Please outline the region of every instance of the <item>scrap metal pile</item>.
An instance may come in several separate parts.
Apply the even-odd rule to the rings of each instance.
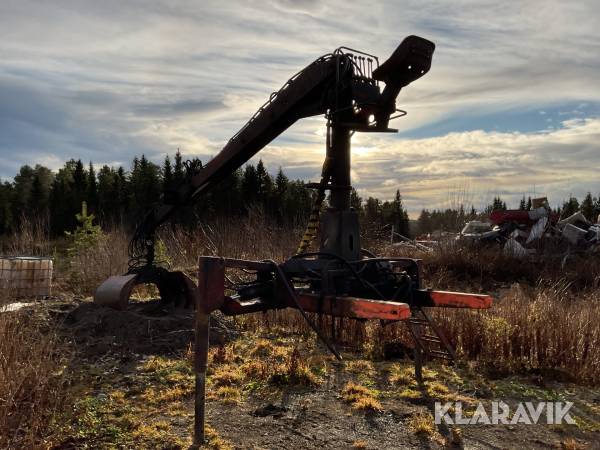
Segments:
[[[473,221],[467,223],[460,234],[459,239],[480,243],[495,243],[502,246],[506,254],[521,258],[538,255],[542,250],[549,249],[567,254],[586,252],[600,252],[600,224],[589,221],[581,211],[561,219],[559,215],[551,210],[546,198],[534,199],[534,208],[530,210],[493,210],[489,217],[489,222]]]

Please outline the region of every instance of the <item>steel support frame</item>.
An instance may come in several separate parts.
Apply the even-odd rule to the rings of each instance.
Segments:
[[[282,294],[275,302],[258,299],[245,300],[225,295],[225,268],[234,268],[258,271],[273,271],[272,263],[227,258],[203,256],[199,258],[198,287],[194,297],[196,309],[194,370],[195,374],[195,414],[193,447],[198,448],[205,444],[205,415],[206,375],[208,358],[210,315],[213,311],[219,310],[228,315],[237,315],[297,306],[282,290],[276,290]],[[346,296],[322,296],[312,293],[299,292],[298,299],[300,306],[307,312],[328,314],[337,317],[345,317],[357,319],[377,319],[393,321],[407,320],[412,314],[411,304]],[[413,306],[428,307],[445,307],[479,309],[489,308],[493,299],[486,295],[414,289],[413,294]],[[423,361],[421,353],[415,352],[415,368],[420,374]],[[419,268],[419,261],[413,263]],[[387,258],[376,258],[383,261]]]

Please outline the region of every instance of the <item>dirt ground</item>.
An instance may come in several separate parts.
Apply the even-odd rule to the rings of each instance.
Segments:
[[[479,370],[476,365],[463,363],[455,367],[429,365],[424,386],[417,386],[412,375],[410,359],[372,361],[357,353],[344,353],[345,362],[336,362],[311,335],[291,335],[284,330],[271,329],[244,331],[230,321],[219,319],[214,321],[212,330],[207,412],[209,448],[262,449],[362,448],[375,449],[427,449],[450,448],[485,449],[600,448],[600,389],[530,375],[493,379]],[[120,312],[96,306],[90,300],[61,298],[29,307],[43,311],[51,323],[57,323],[73,352],[69,393],[72,398],[72,411],[65,411],[63,437],[55,449],[95,448],[187,448],[191,443],[193,415],[193,381],[191,346],[193,339],[193,317],[188,311],[170,311],[155,301],[139,302]],[[526,400],[542,401],[557,400],[574,401],[573,413],[578,425],[486,425],[436,426],[433,422],[433,400],[461,400],[472,405],[479,401],[488,404],[493,399],[501,399],[510,404]],[[363,399],[352,400],[348,386],[361,386]]]

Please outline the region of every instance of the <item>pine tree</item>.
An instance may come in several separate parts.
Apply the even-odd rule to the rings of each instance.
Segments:
[[[258,201],[265,205],[266,205],[272,192],[273,184],[272,180],[265,167],[261,158],[256,167],[256,171],[257,185],[258,189],[257,194]]]
[[[350,206],[356,211],[360,213],[362,210],[362,199],[358,194],[358,193],[355,188],[352,188],[350,194]]]
[[[13,188],[13,197],[11,202],[13,210],[12,215],[18,223],[22,216],[29,216],[28,212],[28,208],[30,204],[30,199],[33,182],[35,174],[34,170],[28,165],[24,165],[20,169],[18,174],[14,177]]]
[[[595,208],[594,199],[589,191],[581,204],[580,209],[584,216],[590,221],[595,222],[597,216]]]
[[[115,193],[115,212],[112,219],[117,223],[124,221],[126,219],[127,213],[130,209],[129,181],[125,172],[122,166],[117,169],[114,181],[114,186],[113,190]]]
[[[160,178],[158,166],[150,161],[143,154],[139,160],[134,160],[134,165],[130,179],[131,190],[130,192],[134,217],[138,220],[158,201],[162,188],[162,184]]]
[[[114,222],[118,215],[117,193],[115,190],[115,170],[105,164],[98,173],[98,201],[97,214],[103,221]]]
[[[397,189],[394,200],[392,204],[392,223],[398,233],[404,236],[409,236],[409,224],[407,212],[404,209],[400,192]]]
[[[532,200],[530,196],[528,196],[526,207],[526,211],[527,209],[528,211],[532,209]]]
[[[427,209],[423,209],[421,212],[417,221],[418,225],[419,232],[424,234],[433,231],[432,227],[431,218],[431,214]]]
[[[372,223],[381,222],[382,216],[381,217],[382,210],[382,206],[380,200],[373,197],[369,197],[365,204],[365,214],[368,222]]]
[[[77,214],[82,202],[86,200],[87,186],[87,175],[81,160],[76,160],[74,163],[72,178],[70,205],[71,210],[73,215]]]
[[[486,206],[486,211],[488,214],[493,211],[496,210],[506,210],[507,206],[505,202],[503,202],[500,196],[496,196],[493,200],[492,204],[487,207]]]
[[[180,186],[184,182],[185,178],[185,172],[181,154],[179,148],[175,154],[173,175],[174,187]]]
[[[258,199],[259,185],[259,181],[257,171],[255,167],[251,164],[247,164],[245,168],[242,181],[242,194],[245,205],[248,206],[255,203]]]
[[[13,196],[12,186],[9,182],[0,183],[0,234],[4,234],[9,232],[13,227],[13,221],[11,200]]]
[[[524,195],[520,201],[519,208],[517,209],[522,210],[526,210],[527,206],[526,200]]]
[[[599,196],[594,198],[594,205],[595,213],[596,217],[593,217],[592,221],[595,223],[600,223],[600,194]]]
[[[284,173],[280,165],[276,178],[275,183],[275,191],[280,198],[282,198],[288,188],[289,179],[288,178]]]
[[[58,170],[53,182],[50,197],[50,217],[51,231],[54,236],[63,235],[65,231],[74,229],[76,225],[75,215],[79,210],[80,206],[75,205],[76,200],[73,190],[74,181],[73,177],[76,165],[76,161],[72,159],[65,163],[63,167]]]
[[[90,211],[93,213],[97,211],[98,203],[98,188],[96,176],[94,166],[90,160],[87,176],[87,190],[86,201],[89,212]]]
[[[564,217],[568,217],[575,213],[579,211],[580,207],[579,203],[577,199],[571,195],[570,195],[569,199],[563,203],[561,210],[561,216]]]
[[[30,194],[28,212],[30,217],[34,217],[38,218],[44,215],[44,211],[46,206],[45,203],[43,188],[41,180],[38,174],[34,174],[33,180]]]
[[[167,155],[165,158],[162,171],[163,177],[163,192],[166,192],[173,188],[173,173],[171,165],[170,157]]]

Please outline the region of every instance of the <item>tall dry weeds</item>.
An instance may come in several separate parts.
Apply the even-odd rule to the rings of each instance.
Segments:
[[[58,288],[82,295],[92,295],[100,283],[110,276],[123,274],[127,271],[129,237],[123,229],[117,229],[98,236],[97,242],[93,246],[81,250],[71,255],[58,255],[56,264],[57,270],[55,281],[59,284]]]
[[[574,255],[562,266],[560,257],[551,255],[537,260],[519,260],[503,254],[497,247],[483,247],[463,246],[453,243],[436,248],[433,252],[420,252],[404,247],[391,247],[385,243],[379,243],[377,253],[392,256],[404,256],[424,259],[425,275],[424,285],[428,287],[490,293],[496,298],[493,307],[486,311],[443,309],[430,311],[444,333],[455,345],[462,358],[479,361],[493,373],[500,375],[517,372],[559,370],[568,378],[591,383],[600,381],[600,290],[600,257],[593,255]],[[412,345],[410,336],[403,322],[382,327],[376,322],[363,323],[350,320],[315,316],[314,320],[343,347],[367,352],[376,357],[383,357],[387,343],[398,343],[405,348]],[[282,327],[296,333],[309,333],[310,329],[297,312],[284,310],[250,317],[242,322],[250,328]]]
[[[66,354],[62,345],[53,330],[45,329],[31,313],[19,312],[0,312],[0,448],[12,449],[25,448],[50,448],[52,437],[59,429],[56,419],[63,409],[65,397],[63,388],[64,378],[63,370],[66,363]]]
[[[515,371],[551,369],[559,369],[571,378],[589,382],[600,382],[600,293],[596,290],[573,293],[565,282],[557,282],[551,285],[541,285],[530,287],[515,285],[497,300],[493,308],[484,312],[462,311],[439,311],[436,315],[445,333],[454,339],[460,352],[468,359],[478,358],[492,371],[501,375]]]
[[[48,230],[47,221],[41,218],[34,220],[23,216],[19,223],[18,229],[11,235],[0,240],[0,255],[11,256],[49,256],[52,252],[51,243]]]

